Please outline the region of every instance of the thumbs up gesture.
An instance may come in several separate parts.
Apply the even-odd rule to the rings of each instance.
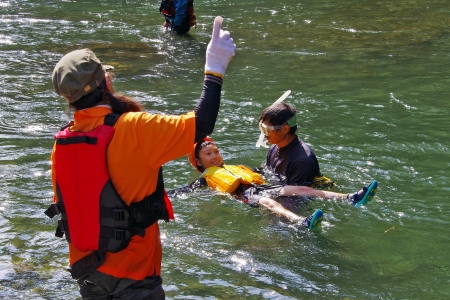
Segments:
[[[230,33],[221,29],[222,24],[223,20],[221,16],[217,16],[214,21],[214,24],[212,33],[212,37],[207,47],[206,55],[205,74],[211,74],[222,78],[230,61],[235,54],[236,45],[234,44],[233,40],[230,36]]]

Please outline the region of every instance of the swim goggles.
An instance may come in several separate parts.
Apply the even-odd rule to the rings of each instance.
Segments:
[[[259,128],[262,134],[267,135],[265,136],[269,135],[270,132],[274,130],[278,130],[282,128],[285,125],[268,126],[261,122],[259,122]]]
[[[262,123],[262,121],[259,122],[259,126],[261,133],[267,136],[270,132],[274,130],[278,130],[282,128],[283,126],[288,125],[289,127],[293,127],[297,125],[296,114],[289,119],[282,125],[269,126]]]

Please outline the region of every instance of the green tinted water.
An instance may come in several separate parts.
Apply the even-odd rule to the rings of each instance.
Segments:
[[[345,204],[318,200],[289,207],[297,213],[307,215],[319,208],[325,212],[326,221],[320,234],[300,231],[282,219],[263,210],[249,207],[229,198],[207,192],[181,195],[173,199],[177,221],[161,225],[164,249],[163,270],[164,287],[169,299],[266,299],[356,298],[361,299],[444,299],[449,297],[449,229],[450,153],[448,105],[450,31],[449,26],[450,3],[443,1],[272,1],[268,0],[226,1],[194,1],[198,25],[187,38],[174,37],[161,29],[163,18],[158,14],[158,1],[29,1],[1,1],[0,38],[0,269],[0,298],[65,299],[78,297],[77,287],[64,269],[67,264],[66,243],[53,237],[55,221],[47,219],[43,213],[52,197],[49,159],[53,135],[66,120],[65,105],[52,89],[51,70],[64,53],[83,47],[92,48],[103,62],[116,66],[115,90],[138,98],[149,111],[170,114],[185,113],[193,108],[202,88],[204,55],[210,35],[212,21],[216,15],[224,15],[224,26],[231,33],[238,47],[224,81],[222,106],[213,138],[219,142],[226,162],[258,166],[265,159],[265,149],[253,147],[259,135],[256,122],[261,110],[289,90],[293,91],[286,101],[296,105],[300,126],[299,135],[316,151],[323,173],[337,182],[336,192],[354,191],[374,178],[381,184],[375,202],[360,210]],[[166,187],[172,189],[186,184],[198,177],[184,158],[165,165]]]

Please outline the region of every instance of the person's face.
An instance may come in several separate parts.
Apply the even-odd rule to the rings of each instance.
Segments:
[[[220,167],[223,163],[223,160],[219,150],[217,146],[212,144],[209,144],[201,149],[199,152],[199,158],[197,158],[197,164],[205,169],[214,166]]]
[[[269,123],[267,121],[265,122],[260,124],[260,127],[261,131],[265,136],[269,144],[278,144],[285,140],[287,138],[287,134],[289,131],[289,126],[287,125],[281,125],[273,126]]]

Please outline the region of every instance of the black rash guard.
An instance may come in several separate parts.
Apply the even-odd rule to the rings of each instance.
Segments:
[[[222,78],[212,75],[206,74],[205,77],[202,93],[197,105],[194,110],[196,118],[196,128],[195,143],[202,141],[206,136],[210,135],[213,131],[214,127],[217,117],[220,105],[220,99],[222,84]]]
[[[272,169],[275,173],[279,174],[283,183],[287,185],[306,186],[310,186],[316,176],[321,176],[319,165],[315,155],[311,148],[298,138],[296,138],[290,143],[281,149],[277,145],[273,145],[269,150],[266,160],[266,166]]]

